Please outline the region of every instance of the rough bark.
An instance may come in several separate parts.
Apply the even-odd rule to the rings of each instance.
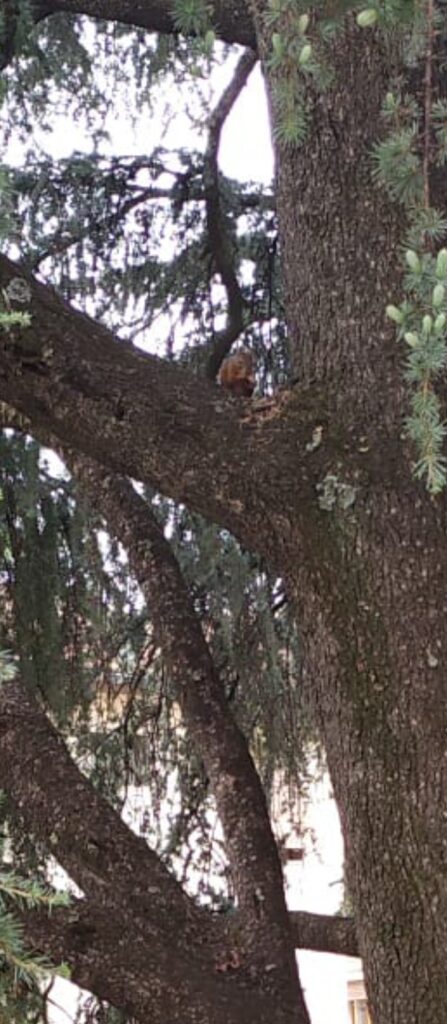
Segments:
[[[57,963],[66,962],[71,966],[71,979],[82,987],[95,992],[98,996],[138,1016],[153,1005],[153,997],[147,997],[147,950],[140,937],[135,936],[131,919],[126,919],[122,912],[111,917],[110,908],[102,909],[95,904],[74,900],[69,910],[57,910],[49,917],[47,913],[36,912],[23,914],[21,919],[27,944],[34,949],[45,951]],[[353,930],[353,920],[296,912],[289,916],[300,948],[349,955],[358,955]],[[225,965],[224,942],[221,936],[220,947],[216,941],[213,967]],[[135,961],[131,955],[136,944],[137,950]],[[210,963],[205,963],[206,970],[210,970]],[[109,971],[103,970],[106,963]]]
[[[352,957],[358,957],[359,953],[355,924],[352,918],[341,917],[297,911],[289,914],[294,941],[296,948],[344,955]]]
[[[122,542],[128,554],[130,565],[153,611],[153,624],[156,637],[161,643],[171,683],[175,688],[186,726],[206,769],[224,832],[238,906],[238,936],[245,953],[260,970],[268,970],[268,988],[284,999],[288,990],[290,1002],[299,1004],[303,1021],[307,1015],[296,981],[296,964],[289,929],[280,861],[270,822],[265,796],[245,739],[234,720],[190,595],[173,552],[148,505],[125,478],[111,478],[92,461],[73,455],[69,463],[92,505],[103,514],[112,534]]]
[[[305,650],[305,682],[309,703],[322,731],[344,832],[349,886],[353,896],[373,1018],[377,1022],[436,1022],[447,1012],[447,983],[445,968],[447,893],[445,883],[446,818],[438,813],[446,795],[445,720],[446,667],[445,624],[447,571],[445,498],[432,503],[421,486],[411,481],[408,454],[402,441],[399,463],[408,467],[408,481],[384,477],[377,489],[361,484],[351,511],[326,513],[326,542],[319,550],[308,548],[305,559],[297,557],[289,576],[296,599]],[[346,449],[393,449],[401,434],[405,411],[400,352],[384,319],[384,304],[399,291],[399,240],[402,236],[401,215],[372,184],[370,148],[383,132],[380,108],[392,62],[375,33],[367,40],[357,28],[349,25],[333,50],[337,75],[335,87],[315,101],[310,141],[297,154],[282,152],[279,163],[278,208],[281,221],[290,332],[298,375],[322,385],[334,421],[348,407],[352,414],[352,434]],[[349,480],[344,456],[332,468],[340,481]],[[302,258],[291,258],[298,237]]]

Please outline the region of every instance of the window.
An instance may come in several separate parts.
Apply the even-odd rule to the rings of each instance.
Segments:
[[[353,982],[348,982],[348,1004],[351,1024],[371,1024],[371,1020],[368,1008],[363,981],[357,981]]]
[[[372,1024],[368,1010],[366,999],[355,999],[353,1000],[349,1000],[349,1005],[352,1024]]]

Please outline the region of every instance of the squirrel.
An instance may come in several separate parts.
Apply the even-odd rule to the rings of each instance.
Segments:
[[[220,383],[223,388],[238,397],[251,397],[255,387],[255,362],[252,352],[246,348],[242,348],[233,355],[231,355],[224,360],[221,366],[218,377]]]

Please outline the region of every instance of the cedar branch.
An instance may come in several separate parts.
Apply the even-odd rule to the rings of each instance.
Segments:
[[[226,327],[219,332],[214,339],[207,364],[207,374],[211,379],[215,377],[224,358],[230,350],[232,345],[242,332],[244,323],[244,301],[234,268],[233,249],[221,195],[218,155],[221,133],[226,120],[247,81],[257,59],[253,51],[247,49],[240,58],[231,81],[225,90],[210,118],[208,144],[205,156],[204,176],[207,228],[213,263],[219,274],[226,291],[228,303],[228,314]]]
[[[354,919],[350,917],[334,916],[298,911],[294,911],[289,914],[291,924],[294,944],[296,948],[343,955],[354,957],[359,957],[359,950]]]
[[[74,15],[85,15],[92,18],[110,21],[145,29],[149,32],[159,32],[172,35],[178,34],[172,12],[172,7],[164,0],[36,0],[29,8],[29,15],[37,25],[42,20],[62,12]],[[211,18],[217,36],[223,42],[256,48],[256,36],[248,5],[242,5],[234,0],[210,0]],[[12,0],[7,4],[3,4],[4,23],[0,43],[0,70],[6,67],[17,53],[17,37],[16,30],[20,7],[18,0]]]
[[[94,508],[104,516],[111,531],[122,543],[128,555],[131,568],[150,606],[155,634],[160,640],[170,679],[175,688],[187,727],[206,768],[224,830],[240,913],[239,931],[243,933],[244,945],[254,947],[257,957],[265,962],[274,959],[289,976],[293,969],[290,939],[280,863],[263,790],[244,737],[233,718],[191,598],[171,546],[165,538],[150,506],[124,478],[115,479],[90,460],[70,454],[68,462]]]
[[[81,773],[70,756],[62,739],[32,696],[18,680],[2,684],[0,691],[0,770],[3,788],[26,818],[27,826],[48,848],[86,895],[101,901],[106,890],[113,891],[116,906],[132,906],[136,924],[150,937],[159,934],[161,921],[167,940],[175,946],[179,925],[186,935],[192,936],[203,923],[203,916],[144,840],[132,833],[116,812]]]
[[[97,322],[74,309],[12,261],[0,255],[0,286],[8,297],[17,281],[30,293],[25,306],[31,317],[30,327],[0,332],[0,399],[30,420],[33,434],[48,431],[63,445],[76,448],[112,470],[147,482],[175,500],[185,503],[235,533],[247,547],[268,548],[271,560],[274,533],[267,510],[279,502],[285,525],[289,516],[294,521],[305,496],[314,505],[314,488],[309,489],[310,463],[305,451],[315,422],[315,408],[322,408],[315,390],[307,402],[290,394],[300,419],[291,423],[286,414],[291,402],[278,406],[278,414],[266,418],[228,397],[208,381],[199,378],[179,366],[141,352],[122,341]],[[296,491],[286,479],[285,466],[292,468]]]

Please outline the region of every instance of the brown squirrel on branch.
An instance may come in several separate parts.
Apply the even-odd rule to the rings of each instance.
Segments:
[[[234,395],[240,397],[251,397],[255,387],[255,362],[252,352],[246,348],[242,348],[233,355],[231,355],[224,360],[220,369],[218,378],[222,387]]]

